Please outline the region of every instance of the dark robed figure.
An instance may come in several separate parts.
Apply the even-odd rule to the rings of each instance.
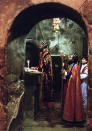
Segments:
[[[47,47],[48,46],[43,47],[43,50],[41,46],[41,51],[42,49],[41,53],[40,64],[40,68],[42,69],[44,76],[43,74],[42,88],[42,100],[44,103],[44,104],[49,102],[51,100],[52,90],[52,82],[53,78],[52,67],[52,59]]]

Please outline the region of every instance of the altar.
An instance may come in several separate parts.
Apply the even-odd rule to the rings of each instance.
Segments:
[[[27,117],[31,118],[29,119],[34,119],[34,121],[37,117],[38,112],[40,108],[40,104],[42,95],[42,75],[43,73],[37,70],[33,70],[29,68],[25,67],[24,70],[24,79],[25,83],[23,84],[25,84],[25,88],[24,101],[24,108],[26,116]]]

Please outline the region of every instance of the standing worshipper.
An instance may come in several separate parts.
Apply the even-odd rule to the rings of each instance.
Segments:
[[[42,88],[42,100],[43,104],[47,106],[48,102],[51,100],[52,90],[52,83],[53,79],[52,64],[52,59],[50,54],[48,48],[47,44],[43,46],[39,46],[41,47],[41,53],[40,64],[40,68],[43,72],[44,76],[43,74]]]
[[[87,107],[87,85],[88,71],[88,65],[87,58],[85,57],[82,58],[82,63],[80,72],[81,86],[82,93],[83,101],[84,110],[86,111]]]
[[[63,115],[63,120],[70,122],[80,122],[84,120],[85,119],[83,107],[82,94],[81,90],[80,75],[80,68],[78,64],[77,65],[78,60],[78,56],[75,54],[74,54],[70,62],[72,63],[70,64],[68,73],[67,77],[68,81],[68,85],[66,93],[64,106]]]

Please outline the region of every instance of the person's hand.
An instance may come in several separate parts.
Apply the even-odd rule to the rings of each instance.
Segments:
[[[62,64],[63,68],[65,65],[64,61]]]
[[[62,76],[63,75],[65,74],[65,70],[63,68],[61,71]]]

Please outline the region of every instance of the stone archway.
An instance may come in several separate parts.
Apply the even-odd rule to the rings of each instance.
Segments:
[[[0,5],[0,9],[2,10],[2,8],[5,10],[1,11],[0,18],[1,19],[0,24],[1,29],[0,31],[1,35],[0,40],[0,84],[2,88],[0,91],[0,99],[1,111],[0,122],[4,125],[0,124],[0,129],[3,130],[7,130],[5,129],[6,125],[6,112],[4,106],[6,103],[3,102],[6,101],[6,85],[5,81],[6,69],[6,52],[7,40],[9,41],[13,39],[18,36],[11,35],[10,31],[12,31],[9,29],[12,29],[11,26],[16,16],[23,10],[33,5],[34,7],[39,4],[43,4],[46,3],[47,5],[51,4],[51,1],[56,7],[56,10],[58,7],[58,10],[56,16],[61,16],[60,12],[59,11],[61,10],[60,7],[63,6],[62,12],[63,10],[62,16],[65,12],[65,15],[69,17],[82,26],[86,32],[86,26],[88,31],[89,49],[89,87],[91,87],[92,80],[91,75],[92,77],[92,70],[91,63],[92,52],[91,54],[92,48],[91,44],[92,42],[91,38],[92,30],[92,25],[91,27],[92,21],[91,15],[92,9],[92,2],[87,0],[82,0],[79,2],[72,0],[72,3],[71,0],[63,0],[61,3],[61,0],[54,0],[56,1],[48,0],[40,0],[42,1],[36,0],[29,0],[22,2],[21,1],[21,0],[15,0],[12,2],[8,2],[10,1],[4,2],[3,1]],[[88,108],[89,114],[88,112],[88,117],[92,116],[91,107],[92,107],[91,100],[91,94],[92,92],[90,88],[88,90]],[[43,19],[49,16],[47,15],[48,16],[43,16],[45,17],[40,19]],[[58,4],[62,6],[58,6],[56,6]],[[74,16],[70,15],[72,14],[73,12]],[[7,11],[8,7],[10,9]],[[66,10],[68,11],[70,12],[66,12]],[[38,18],[38,20],[36,22],[40,20]],[[83,21],[84,19],[85,23]],[[34,21],[33,24],[35,24]],[[72,13],[71,12],[72,9]],[[82,19],[82,23],[81,21]],[[31,26],[33,26],[32,24]],[[24,33],[26,33],[25,31]],[[17,34],[16,32],[15,34]],[[69,9],[71,10],[68,10]],[[89,119],[88,120],[89,122]]]
[[[46,3],[34,5],[29,7],[25,9],[20,13],[16,17],[13,22],[13,24],[12,24],[8,33],[9,34],[8,41],[8,42],[22,35],[23,35],[27,34],[32,27],[37,23],[42,20],[55,17],[65,17],[70,19],[74,21],[81,26],[86,33],[87,33],[86,25],[85,24],[80,14],[74,9],[59,3],[55,3],[49,2],[50,3]]]

